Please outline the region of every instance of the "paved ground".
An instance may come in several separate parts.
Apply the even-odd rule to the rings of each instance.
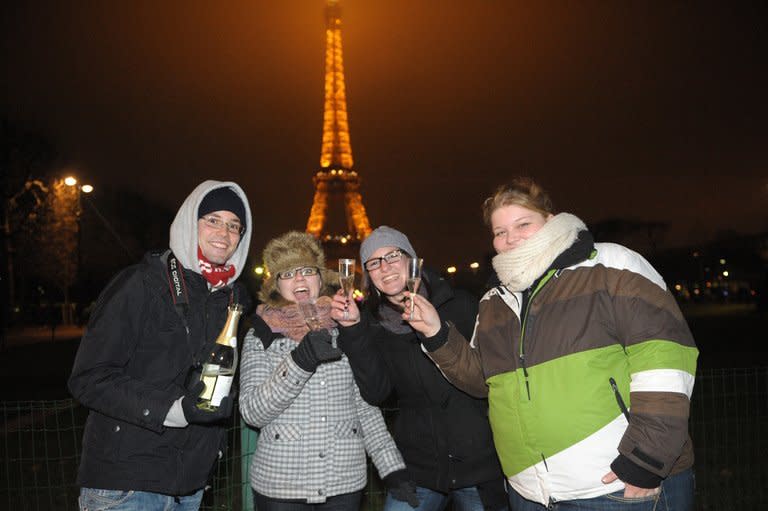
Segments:
[[[66,385],[83,331],[83,327],[71,326],[59,326],[52,332],[49,327],[29,326],[12,328],[7,333],[6,342],[0,353],[0,371],[11,384],[5,388],[1,401],[16,401],[65,399],[70,397]]]
[[[50,327],[40,326],[13,327],[7,332],[6,343],[6,347],[22,346],[39,343],[61,341],[70,341],[74,339],[78,339],[82,336],[84,328],[76,325],[62,325],[57,327],[53,331]]]

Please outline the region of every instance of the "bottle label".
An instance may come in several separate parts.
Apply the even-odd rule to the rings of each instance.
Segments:
[[[232,382],[234,378],[233,376],[219,375],[215,383],[212,394],[211,399],[211,405],[218,407],[220,404],[223,398],[229,395],[230,390]]]
[[[202,400],[207,401],[211,400],[217,381],[220,366],[215,364],[204,364],[201,379],[205,385],[205,387],[199,397]]]

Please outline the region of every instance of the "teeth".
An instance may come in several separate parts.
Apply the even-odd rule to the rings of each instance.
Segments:
[[[308,292],[308,288],[302,287],[298,288],[297,287],[294,291],[295,293],[302,292]]]

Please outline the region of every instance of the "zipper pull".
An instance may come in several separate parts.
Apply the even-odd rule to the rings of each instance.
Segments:
[[[531,400],[527,369],[525,363],[525,355],[521,353],[520,357],[520,361],[523,371],[525,379],[525,382],[527,394],[529,401]]]
[[[624,415],[628,423],[630,420],[630,416],[627,408],[619,391],[618,387],[614,378],[609,376],[609,382],[613,390],[618,404],[620,409]]]

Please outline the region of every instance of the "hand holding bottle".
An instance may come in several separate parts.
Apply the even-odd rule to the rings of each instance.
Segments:
[[[186,420],[189,424],[209,424],[227,419],[231,416],[233,408],[234,398],[232,394],[223,397],[218,407],[212,410],[199,408],[197,405],[198,397],[206,386],[202,381],[197,381],[187,392],[181,402],[182,409]]]

